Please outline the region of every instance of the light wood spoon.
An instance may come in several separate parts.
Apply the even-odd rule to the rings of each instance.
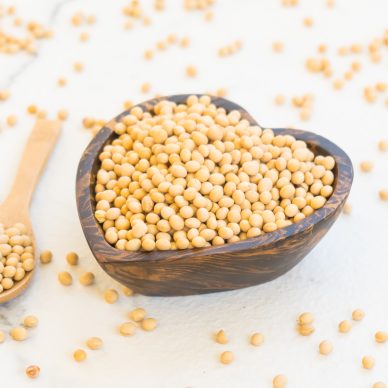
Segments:
[[[24,224],[27,228],[27,233],[31,236],[35,253],[36,249],[33,231],[29,215],[29,206],[34,190],[48,158],[56,143],[60,133],[61,125],[60,121],[48,120],[38,120],[35,125],[26,144],[11,191],[5,200],[0,206],[0,222],[7,227],[11,226],[19,222]],[[0,293],[0,303],[6,302],[14,298],[23,292],[27,287],[30,282],[35,270],[31,270],[21,281],[15,283],[13,287]],[[35,254],[35,260],[37,263],[37,258]]]

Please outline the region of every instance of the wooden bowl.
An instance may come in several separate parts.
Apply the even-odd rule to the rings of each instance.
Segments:
[[[131,288],[137,293],[156,296],[172,296],[208,293],[242,288],[270,281],[286,273],[304,258],[324,236],[339,215],[349,193],[353,178],[353,170],[351,161],[345,152],[329,140],[310,132],[291,129],[274,129],[275,134],[289,134],[300,140],[304,140],[315,154],[332,155],[337,163],[334,170],[335,177],[333,194],[323,207],[301,221],[276,231],[234,243],[195,249],[145,252],[145,251],[130,252],[117,249],[106,242],[101,226],[94,217],[95,204],[94,193],[97,172],[100,164],[98,156],[104,146],[112,141],[116,136],[113,130],[114,124],[129,111],[125,111],[103,127],[89,144],[82,157],[78,168],[76,188],[78,212],[83,230],[93,254],[100,265],[106,272],[121,283]],[[239,110],[242,116],[252,124],[257,125],[254,119],[241,107],[225,99],[213,97],[212,100],[216,106],[223,107],[228,111]],[[149,110],[162,99],[166,99],[181,103],[187,99],[188,95],[176,95],[151,100],[138,105],[145,110]]]

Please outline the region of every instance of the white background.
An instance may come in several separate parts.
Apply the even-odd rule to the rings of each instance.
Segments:
[[[388,110],[381,95],[375,104],[367,104],[362,96],[364,86],[388,80],[388,48],[382,50],[382,63],[372,65],[364,49],[373,38],[380,37],[387,26],[388,4],[386,0],[339,0],[333,9],[326,8],[324,0],[302,0],[297,8],[283,8],[278,0],[217,1],[214,22],[205,22],[201,12],[185,13],[180,0],[166,0],[166,12],[154,12],[151,2],[145,2],[145,11],[154,23],[148,28],[138,22],[130,32],[123,29],[124,19],[120,9],[130,1],[78,0],[20,0],[6,3],[16,5],[19,16],[26,20],[34,19],[54,28],[54,38],[40,42],[37,56],[0,54],[0,88],[8,88],[13,96],[6,102],[0,102],[0,124],[12,112],[20,119],[16,128],[4,128],[0,134],[0,199],[4,199],[15,174],[18,160],[34,121],[25,113],[27,105],[35,103],[54,116],[58,109],[67,108],[71,114],[33,200],[31,214],[39,249],[52,249],[56,257],[51,265],[38,268],[34,281],[25,295],[0,308],[0,329],[7,331],[27,313],[36,314],[40,320],[39,327],[31,331],[28,341],[18,343],[8,339],[0,347],[0,385],[11,388],[124,387],[187,388],[270,387],[274,375],[284,372],[293,388],[367,388],[380,379],[388,383],[388,345],[375,344],[373,337],[376,330],[388,330],[388,205],[378,199],[378,190],[388,187],[388,155],[377,151],[377,141],[388,136]],[[330,232],[302,263],[284,276],[270,283],[248,289],[218,294],[177,298],[121,297],[117,304],[109,305],[102,301],[102,293],[107,287],[120,287],[99,269],[90,252],[81,230],[76,210],[74,187],[77,163],[91,136],[80,124],[84,116],[109,119],[121,112],[123,100],[143,101],[157,93],[168,94],[213,91],[220,87],[227,88],[229,98],[245,107],[263,126],[280,127],[290,125],[311,130],[328,137],[348,152],[355,165],[355,179],[350,199],[354,211],[348,216],[341,216]],[[353,60],[360,60],[363,69],[340,91],[334,91],[330,80],[305,71],[305,58],[315,55],[319,43],[327,43],[336,78],[341,76]],[[142,305],[159,323],[159,329],[150,333],[138,332],[133,338],[122,338],[116,332],[116,326],[126,320],[128,311]],[[77,283],[67,289],[57,283],[57,272],[68,269],[63,256],[72,249],[81,255],[80,267],[72,271],[76,277],[86,269],[97,274],[97,286],[85,289]],[[295,108],[274,106],[273,99],[279,92],[289,97],[311,93],[316,96],[311,121],[300,122]],[[186,49],[172,47],[149,62],[143,59],[143,52],[171,33],[191,37],[191,46]],[[72,353],[92,334],[104,339],[104,350],[88,352],[88,360],[82,364],[73,362]],[[294,328],[297,315],[305,310],[314,312],[316,332],[310,337],[299,337]],[[366,310],[366,320],[356,324],[349,334],[338,334],[338,321],[349,318],[354,307]],[[73,28],[68,21],[77,10],[98,18],[94,26]],[[234,56],[221,59],[217,56],[218,48],[240,38],[244,48]],[[363,54],[343,57],[336,56],[337,47],[359,42],[364,48]],[[334,345],[333,354],[325,358],[318,354],[317,346],[322,339],[330,339]],[[258,349],[248,345],[248,337],[254,330],[264,333],[266,343]],[[42,367],[39,379],[33,382],[25,377],[24,368],[34,363]],[[214,343],[211,335],[220,328],[226,330],[231,342],[225,346]],[[227,367],[218,362],[219,353],[227,348],[235,353],[235,362]],[[376,169],[370,174],[359,174],[358,164],[363,159],[373,160]],[[361,369],[361,357],[371,354],[376,358],[376,367],[370,371]],[[191,64],[198,67],[198,78],[185,78],[185,67]],[[273,54],[271,46],[277,39],[286,45],[282,54]],[[151,82],[153,92],[143,96],[139,91],[142,82]],[[72,66],[77,60],[85,64],[84,74],[73,73]],[[89,31],[91,39],[86,43],[79,43],[80,31]],[[310,29],[303,26],[303,17],[312,17],[316,24]],[[62,76],[67,78],[68,86],[60,89],[55,81]]]

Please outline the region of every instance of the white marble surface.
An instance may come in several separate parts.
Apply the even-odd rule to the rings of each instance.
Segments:
[[[315,52],[318,43],[327,43],[337,75],[343,74],[353,57],[338,58],[334,53],[339,46],[356,42],[365,45],[387,28],[387,0],[338,0],[335,9],[326,9],[324,0],[302,1],[296,9],[282,8],[279,1],[217,1],[214,22],[205,23],[200,12],[187,13],[182,10],[182,1],[168,0],[166,12],[156,13],[148,0],[145,6],[154,23],[149,27],[138,25],[131,31],[124,31],[121,9],[128,1],[80,0],[13,0],[21,17],[36,20],[53,27],[55,37],[40,43],[37,56],[0,54],[0,87],[11,90],[12,98],[0,104],[0,123],[12,112],[20,119],[16,128],[4,128],[0,134],[0,199],[4,198],[15,173],[18,160],[33,122],[25,113],[27,104],[35,103],[54,115],[59,108],[69,109],[70,117],[64,126],[61,138],[33,199],[31,213],[39,248],[52,250],[55,255],[54,263],[38,269],[33,283],[25,295],[0,308],[0,329],[7,331],[27,313],[37,314],[41,323],[22,344],[8,339],[0,347],[0,385],[11,388],[148,387],[157,388],[270,387],[273,375],[283,373],[289,377],[289,388],[368,388],[377,380],[388,382],[388,345],[377,345],[373,339],[374,331],[388,329],[388,291],[387,204],[379,201],[377,193],[381,187],[388,188],[388,155],[377,151],[377,140],[388,136],[388,110],[381,95],[376,104],[368,105],[362,98],[363,87],[379,81],[387,81],[388,51],[385,47],[382,63],[371,65],[365,53],[359,56],[363,69],[341,92],[334,92],[329,81],[305,71],[304,60]],[[226,86],[230,98],[246,107],[263,125],[274,126],[296,125],[327,136],[345,149],[356,165],[363,159],[374,160],[375,168],[371,174],[361,175],[357,168],[351,198],[354,212],[349,216],[341,216],[331,231],[303,262],[286,275],[268,284],[229,293],[179,298],[122,297],[115,306],[104,303],[100,294],[108,287],[118,286],[100,270],[90,253],[80,227],[76,211],[74,187],[77,162],[91,136],[79,124],[88,115],[108,119],[120,112],[125,99],[139,101],[149,97],[139,93],[142,82],[151,82],[153,93],[169,94],[212,90]],[[121,338],[114,329],[135,306],[142,306],[159,320],[159,329],[151,333],[138,332],[133,338]],[[76,275],[87,269],[97,273],[98,285],[87,289],[77,284],[65,289],[56,280],[57,271],[68,269],[63,258],[68,250],[78,251],[81,257],[80,267],[70,271]],[[289,96],[312,92],[316,97],[312,120],[300,123],[295,108],[274,106],[273,99],[278,92]],[[146,63],[142,52],[170,33],[191,37],[189,49],[172,48]],[[88,360],[81,365],[72,361],[72,353],[90,335],[102,336],[105,342],[103,351],[89,352]],[[316,333],[308,338],[298,336],[293,328],[296,316],[307,309],[316,315]],[[354,307],[366,310],[366,318],[345,336],[337,332],[338,321],[349,317]],[[69,19],[77,10],[95,15],[98,21],[94,26],[75,28],[70,26]],[[243,40],[243,50],[231,58],[219,59],[216,53],[219,47],[237,39]],[[334,353],[325,359],[317,354],[317,344],[323,339],[331,339],[334,344]],[[253,348],[247,344],[247,336],[254,331],[261,331],[267,339],[261,348]],[[231,338],[230,344],[224,347],[213,342],[210,335],[223,327]],[[236,359],[232,365],[222,366],[216,358],[223,349],[234,350]],[[34,382],[25,377],[24,368],[32,363],[41,366],[40,378]],[[361,368],[361,357],[368,354],[376,357],[376,367],[369,372]],[[200,74],[194,79],[185,79],[184,70],[187,64],[197,65]],[[274,40],[284,41],[284,54],[272,54],[271,45]],[[84,74],[76,74],[71,70],[75,60],[85,63]],[[301,23],[306,15],[315,19],[315,26],[307,30]],[[89,31],[91,37],[88,43],[79,43],[78,36],[81,31]],[[68,78],[68,86],[60,89],[55,82],[60,75]]]

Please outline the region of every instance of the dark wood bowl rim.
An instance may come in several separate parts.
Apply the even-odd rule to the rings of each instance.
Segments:
[[[126,110],[105,125],[91,141],[82,155],[78,168],[76,186],[78,211],[82,227],[88,243],[93,253],[99,262],[110,263],[165,260],[173,256],[175,260],[197,255],[206,256],[215,254],[220,255],[225,252],[238,254],[239,251],[257,249],[264,249],[275,242],[288,238],[298,233],[303,233],[333,213],[345,200],[350,190],[349,179],[351,184],[353,177],[353,170],[351,160],[344,151],[328,139],[308,131],[292,129],[273,129],[276,134],[292,134],[296,139],[305,141],[310,145],[314,145],[320,148],[325,154],[333,156],[336,162],[336,170],[333,194],[323,207],[299,222],[278,230],[245,240],[219,246],[181,250],[155,251],[150,252],[140,251],[132,252],[120,250],[110,245],[104,238],[102,228],[95,218],[92,200],[80,203],[85,196],[94,197],[94,182],[92,178],[92,169],[96,159],[104,146],[109,142],[114,134],[113,125],[130,111]],[[224,98],[212,97],[212,101],[216,106],[225,108],[227,112],[233,110],[239,110],[244,118],[254,125],[259,125],[242,107]],[[183,103],[190,94],[154,98],[137,105],[148,111],[157,103],[165,99],[179,103]],[[104,256],[94,251],[93,242],[97,239],[104,247]],[[81,205],[83,215],[94,220],[94,224],[88,223],[87,226],[85,220],[81,215]],[[109,252],[109,256],[105,253]]]

